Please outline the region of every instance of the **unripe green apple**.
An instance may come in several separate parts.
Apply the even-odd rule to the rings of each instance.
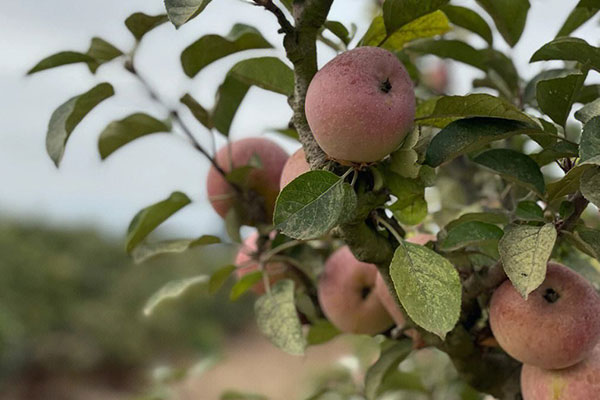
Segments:
[[[361,262],[354,257],[348,246],[344,246],[333,253],[326,262],[324,272],[318,282],[318,296],[321,307],[327,318],[341,331],[350,333],[377,334],[393,326],[393,321],[374,290],[378,271],[375,265]]]
[[[304,150],[302,148],[297,151],[291,155],[284,165],[280,181],[280,189],[282,189],[290,182],[296,178],[300,175],[310,170],[310,166],[306,159]]]
[[[403,65],[393,53],[377,47],[359,47],[339,55],[324,66],[312,79],[307,92],[305,110],[309,125],[318,144],[329,157],[340,162],[362,163],[379,161],[395,150],[400,145],[412,126],[415,113],[415,96],[412,82]]]
[[[259,236],[258,232],[255,232],[245,239],[235,259],[235,264],[238,268],[236,270],[236,275],[238,279],[241,278],[247,274],[257,271],[259,266],[256,254],[258,249],[257,242]],[[288,267],[285,263],[279,262],[270,262],[265,264],[264,268],[269,277],[269,281],[272,285],[279,280],[286,278],[289,272]],[[265,293],[264,281],[260,281],[252,287],[252,291],[259,295],[261,295]]]
[[[253,170],[249,173],[246,182],[247,187],[261,196],[264,202],[266,218],[271,219],[273,214],[274,207],[279,190],[279,182],[283,167],[288,158],[287,154],[280,146],[269,140],[262,138],[247,138],[231,143],[230,149],[226,145],[218,151],[215,158],[217,164],[226,172],[230,172],[232,169],[248,165],[254,154],[259,157],[262,167]],[[236,191],[215,168],[211,166],[207,180],[207,191],[210,203],[217,213],[224,219],[234,202]]]
[[[395,298],[395,294],[392,294],[388,288],[380,273],[378,271],[375,287],[375,291],[383,305],[391,316],[398,327],[402,327],[405,322],[404,314],[403,313]],[[406,240],[408,242],[420,245],[424,245],[431,241],[435,241],[436,239],[435,235],[423,234],[418,234]]]
[[[519,294],[510,281],[505,281],[493,294],[490,305],[490,323],[492,331],[501,348],[514,358],[524,363],[546,369],[557,369],[569,367],[583,360],[600,340],[600,298],[591,284],[576,272],[560,264],[550,262],[547,266],[547,275],[541,286],[531,293],[526,300]]]
[[[577,364],[568,368],[557,370],[547,370],[537,367],[528,365],[524,365],[521,373],[521,387],[523,400],[593,400],[600,399],[600,345],[597,345],[592,351],[584,360]]]

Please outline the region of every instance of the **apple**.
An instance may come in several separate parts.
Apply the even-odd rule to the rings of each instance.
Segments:
[[[296,178],[300,175],[310,170],[310,166],[307,161],[304,150],[301,148],[290,156],[286,162],[283,168],[280,181],[280,189],[282,189],[290,182]]]
[[[279,182],[283,167],[288,158],[287,154],[280,146],[269,140],[262,138],[248,138],[232,142],[229,149],[226,145],[218,151],[215,157],[216,162],[225,172],[229,172],[233,169],[248,165],[254,155],[258,156],[262,166],[251,171],[248,175],[245,183],[247,188],[256,192],[264,201],[266,223],[272,219],[274,207],[279,191]],[[211,166],[207,180],[207,191],[210,203],[217,213],[224,219],[234,203],[237,193],[231,185],[215,168]],[[251,221],[242,221],[246,224],[251,224]]]
[[[501,348],[514,358],[524,363],[546,369],[557,369],[570,367],[584,359],[596,345],[600,339],[600,298],[591,284],[576,272],[560,264],[550,262],[547,266],[546,278],[539,288],[530,293],[526,301],[507,279],[494,293],[491,299],[489,320],[493,334]]]
[[[342,163],[367,163],[381,160],[396,149],[400,145],[412,126],[415,113],[415,96],[412,82],[403,65],[393,53],[377,47],[359,47],[339,55],[324,66],[312,79],[307,92],[305,107],[306,116],[315,139],[322,149],[329,157]]]
[[[521,374],[521,387],[523,400],[591,400],[600,399],[600,345],[596,345],[592,351],[583,361],[568,368],[557,370],[548,370],[529,365],[524,365]]]
[[[236,275],[238,279],[250,273],[258,270],[259,265],[257,257],[257,252],[258,248],[257,243],[259,236],[258,232],[254,232],[246,238],[237,254],[235,261],[235,265],[239,268],[236,269]],[[285,263],[279,262],[269,262],[264,267],[265,270],[269,277],[269,282],[272,284],[287,277],[288,273],[288,267]],[[266,290],[263,281],[261,281],[252,286],[252,291],[259,295],[264,294]]]
[[[389,289],[380,273],[378,271],[375,286],[375,291],[384,307],[391,316],[398,327],[402,327],[405,322],[404,314],[397,301],[395,293],[392,294]],[[429,242],[436,240],[436,236],[428,234],[418,234],[406,240],[408,242],[420,245],[424,245]]]
[[[324,272],[318,281],[318,296],[321,307],[326,317],[341,331],[349,333],[376,334],[386,330],[393,325],[393,321],[374,290],[378,271],[375,265],[361,262],[354,257],[348,246],[344,246],[334,252],[326,261]]]

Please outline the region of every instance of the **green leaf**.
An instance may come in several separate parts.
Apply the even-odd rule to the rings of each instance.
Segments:
[[[100,134],[98,145],[100,155],[103,160],[115,151],[127,144],[137,139],[150,134],[161,132],[170,132],[171,128],[170,123],[159,120],[149,115],[142,113],[135,113],[121,120],[111,122]]]
[[[134,248],[139,244],[158,226],[172,215],[190,203],[191,201],[184,193],[178,192],[173,192],[168,198],[145,208],[138,212],[129,225],[126,242],[126,249],[129,254]]]
[[[149,298],[144,307],[143,312],[145,316],[151,316],[158,306],[162,304],[167,300],[177,299],[193,287],[200,285],[204,288],[207,284],[209,279],[207,275],[199,275],[194,277],[177,280],[169,282]]]
[[[125,20],[125,24],[127,28],[132,34],[139,43],[145,35],[152,30],[168,21],[168,17],[164,14],[160,14],[155,16],[151,16],[141,12],[136,12],[131,15]]]
[[[589,169],[584,172],[581,178],[580,188],[581,192],[585,198],[597,207],[600,207],[600,167],[594,167]]]
[[[341,333],[332,323],[325,319],[320,319],[310,326],[307,336],[307,341],[308,345],[316,345],[324,343],[329,341]]]
[[[519,40],[523,32],[525,26],[530,5],[529,0],[477,0],[477,2],[492,18],[498,30],[509,45],[513,48]]]
[[[240,81],[250,85],[254,85],[263,89],[289,96],[293,95],[294,89],[294,74],[290,67],[289,67],[279,59],[274,57],[259,57],[261,58],[246,59],[236,64],[228,73]]]
[[[183,69],[187,76],[192,78],[198,74],[203,68],[212,63],[229,55],[239,52],[252,49],[264,49],[273,47],[261,34],[257,29],[251,26],[242,24],[235,24],[229,33],[226,37],[214,34],[203,36],[184,50],[181,55],[181,62]]]
[[[419,138],[419,130],[413,129],[407,136],[400,148],[391,154],[389,169],[399,175],[408,178],[416,179],[419,175],[421,165],[418,162],[418,153],[413,149],[418,142]]]
[[[209,283],[209,292],[211,295],[216,293],[224,284],[226,281],[236,269],[236,266],[232,265],[227,265],[220,268],[213,273],[210,278]]]
[[[365,389],[364,389],[367,400],[375,400],[377,397],[379,389],[385,378],[398,368],[399,363],[405,359],[412,352],[412,344],[410,340],[402,340],[394,343],[394,345],[382,352],[379,358],[367,371],[365,377]]]
[[[582,67],[594,69],[600,72],[600,49],[590,45],[583,39],[568,37],[560,37],[546,44],[534,53],[529,62],[549,60],[576,61],[584,66]]]
[[[242,224],[242,217],[241,213],[238,209],[238,207],[231,207],[227,213],[225,219],[225,226],[228,237],[235,243],[241,243],[242,241],[240,231]]]
[[[570,157],[578,157],[579,154],[578,149],[578,145],[569,142],[563,141],[558,141],[557,143],[546,147],[542,151],[538,153],[530,154],[530,156],[539,166],[543,166],[560,159]]]
[[[541,226],[517,225],[510,225],[506,228],[504,237],[501,239],[498,247],[505,272],[518,292],[525,298],[544,281],[546,273],[546,266],[551,254],[557,237],[557,233],[552,223]]]
[[[104,100],[114,95],[114,88],[108,83],[101,83],[87,92],[72,98],[57,108],[52,115],[49,124],[46,139],[46,146],[47,152],[57,167],[58,167],[63,156],[67,142],[72,132],[75,128],[91,110]]]
[[[575,231],[575,235],[581,239],[586,245],[590,251],[590,255],[600,261],[600,231],[593,229],[581,227]]]
[[[461,307],[461,284],[457,271],[449,261],[433,251],[425,247],[406,242],[397,247],[390,266],[390,273],[396,291],[402,305],[411,319],[422,328],[439,336],[443,339],[448,331],[453,329],[458,320]]]
[[[392,51],[402,50],[405,44],[414,40],[444,34],[450,30],[449,21],[443,12],[439,11],[435,11],[409,23],[390,35],[386,34],[383,17],[378,17],[374,18],[369,28],[359,43],[362,46],[379,46]]]
[[[574,69],[569,69],[562,68],[558,69],[554,69],[544,70],[539,73],[532,78],[527,84],[524,90],[523,95],[523,102],[532,106],[537,107],[538,105],[536,97],[537,84],[541,81],[566,76],[570,74],[575,74],[580,73],[579,71]]]
[[[212,0],[164,0],[165,6],[169,19],[177,29],[201,13]]]
[[[576,111],[575,114],[575,118],[584,124],[588,123],[591,119],[597,116],[600,116],[600,98],[598,98]]]
[[[419,392],[425,394],[429,393],[428,389],[422,384],[421,375],[417,372],[406,372],[398,370],[393,370],[387,375],[377,391],[379,395],[389,392],[406,391],[410,391]],[[480,400],[480,398],[476,396],[475,400]]]
[[[352,187],[330,171],[318,171],[310,171],[301,175],[285,186],[279,195],[275,206],[274,223],[285,235],[297,239],[313,239],[325,234],[353,212],[357,203],[356,195]]]
[[[457,157],[483,148],[491,142],[508,138],[516,134],[522,133],[523,130],[529,127],[524,122],[491,118],[477,118],[477,117],[454,121],[441,130],[431,141],[427,150],[425,159],[425,163],[433,167],[437,167],[444,163],[452,160]]]
[[[580,164],[587,164],[600,165],[600,116],[596,116],[586,123],[583,129],[580,144]]]
[[[164,254],[181,253],[193,247],[220,243],[221,241],[218,237],[210,235],[205,235],[195,239],[189,239],[169,240],[157,242],[145,242],[135,247],[131,254],[135,263],[141,263],[155,256]]]
[[[218,131],[227,136],[232,122],[238,108],[252,84],[265,89],[288,96],[292,96],[294,89],[294,76],[292,70],[279,59],[271,57],[261,57],[263,58],[246,59],[236,64],[228,73],[223,83],[218,89],[216,103],[212,115],[213,122]]]
[[[97,37],[93,37],[91,41],[90,47],[88,50],[87,54],[93,58],[97,64],[87,64],[92,72],[95,72],[99,65],[110,61],[124,54],[123,52],[110,43],[103,39]]]
[[[491,29],[485,20],[476,12],[468,8],[450,5],[443,6],[442,10],[453,24],[461,27],[475,33],[484,39],[489,45],[493,45],[493,38]]]
[[[541,196],[545,193],[545,184],[543,175],[539,167],[535,161],[526,155],[516,151],[508,149],[493,149],[485,152],[474,158],[473,161],[492,170],[508,180],[524,186]]]
[[[500,239],[503,235],[503,231],[495,225],[478,221],[470,221],[456,226],[449,230],[447,237],[441,242],[441,249],[447,251],[451,251],[470,246],[492,243]]]
[[[350,32],[348,30],[341,22],[328,20],[324,24],[324,28],[328,30],[341,40],[345,45],[348,45],[352,39]]]
[[[420,41],[410,45],[406,50],[420,54],[429,54],[443,58],[447,58],[464,63],[484,71],[487,71],[487,66],[480,52],[471,46],[464,42],[459,40],[428,40]]]
[[[300,321],[295,308],[294,297],[294,284],[292,280],[285,279],[278,282],[272,287],[270,292],[262,296],[256,301],[255,306],[256,321],[259,329],[275,346],[290,354],[297,355],[303,355],[306,347],[306,341],[303,335]]]
[[[398,174],[386,171],[385,176],[386,184],[391,192],[397,199],[393,204],[387,207],[394,213],[394,216],[402,223],[409,225],[415,225],[421,222],[427,215],[427,204],[424,197],[425,189],[423,183],[416,179],[405,178]]]
[[[434,126],[442,128],[451,122],[458,119],[476,117],[488,117],[505,119],[524,122],[524,123],[534,127],[539,126],[536,122],[507,101],[497,97],[486,94],[471,94],[464,96],[445,96],[433,101],[427,108],[421,108],[428,114],[422,115],[416,115],[415,122],[420,125]]]
[[[587,75],[579,73],[540,81],[537,84],[536,94],[537,102],[541,110],[551,118],[556,123],[561,126],[565,126],[568,115],[580,89]]]
[[[228,136],[231,125],[238,108],[240,105],[249,89],[249,85],[240,81],[231,75],[227,75],[224,81],[218,89],[217,94],[216,103],[212,113],[212,120],[216,129],[225,136]]]
[[[383,16],[386,32],[390,35],[410,22],[435,11],[447,4],[449,0],[385,0],[383,7]]]
[[[64,51],[52,55],[42,60],[27,72],[27,76],[37,72],[61,66],[70,64],[79,63],[96,64],[96,60],[88,54],[72,51]]]
[[[479,51],[485,59],[486,64],[488,69],[487,76],[494,84],[501,93],[506,92],[507,99],[515,99],[519,94],[521,89],[520,78],[512,59],[501,52],[492,48],[486,48]]]
[[[580,103],[585,104],[592,102],[600,97],[600,85],[597,84],[593,85],[587,85],[582,87],[578,95],[576,102]]]
[[[186,94],[180,98],[180,102],[185,105],[196,119],[199,122],[208,129],[212,129],[214,127],[213,123],[212,118],[209,111],[207,110],[200,104],[189,94]]]
[[[571,12],[557,34],[557,37],[567,36],[593,17],[600,9],[600,3],[596,0],[581,0]]]
[[[576,192],[579,188],[583,173],[592,166],[590,165],[581,165],[583,166],[578,166],[569,170],[566,175],[559,180],[552,182],[547,185],[547,194],[548,202],[551,202],[559,198]]]
[[[231,301],[235,301],[245,293],[255,286],[255,285],[263,280],[263,272],[259,270],[251,272],[244,275],[235,283],[231,289],[229,297]]]
[[[531,221],[544,221],[544,213],[542,209],[536,202],[532,201],[520,201],[517,205],[515,212],[516,217],[522,220]]]
[[[494,212],[476,212],[474,213],[466,213],[462,215],[458,218],[448,223],[445,228],[446,231],[450,231],[459,225],[472,221],[477,221],[484,222],[490,224],[497,224],[504,225],[509,222],[508,216],[502,213]]]

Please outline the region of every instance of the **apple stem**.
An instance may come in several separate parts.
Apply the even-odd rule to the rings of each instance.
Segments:
[[[375,215],[375,219],[378,223],[384,227],[393,235],[400,245],[403,245],[403,239],[396,229],[379,215]]]

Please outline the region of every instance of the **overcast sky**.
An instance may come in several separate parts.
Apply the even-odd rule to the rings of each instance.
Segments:
[[[86,51],[91,36],[100,36],[127,52],[134,43],[122,22],[131,12],[142,11],[152,15],[163,12],[162,0],[23,0],[15,1],[1,0],[0,25],[0,215],[26,220],[41,220],[48,224],[63,226],[94,225],[106,232],[122,235],[132,217],[140,208],[166,197],[174,190],[182,190],[195,201],[165,224],[165,228],[184,236],[221,232],[223,227],[208,204],[204,187],[208,163],[178,135],[152,135],[122,149],[101,163],[97,150],[97,136],[107,123],[138,111],[144,111],[163,119],[166,112],[145,98],[143,89],[116,63],[102,66],[94,77],[83,65],[68,66],[25,77],[25,72],[43,57],[62,50]],[[240,57],[232,57],[209,66],[192,81],[181,72],[178,55],[189,44],[207,33],[226,34],[234,23],[240,22],[255,25],[271,43],[281,45],[274,18],[261,9],[237,0],[214,0],[200,17],[177,31],[167,23],[146,36],[139,51],[137,67],[169,103],[175,106],[182,93],[190,92],[206,107],[212,106],[215,92],[227,71]],[[47,123],[53,110],[69,98],[86,91],[100,81],[110,81],[115,87],[117,96],[104,102],[85,118],[72,134],[59,170],[55,168],[46,154],[44,145]],[[497,37],[501,49],[509,51],[524,76],[530,77],[543,66],[527,64],[531,54],[555,35],[571,8],[576,4],[575,0],[532,0],[532,7],[525,33],[519,45],[511,50]],[[285,126],[291,114],[284,97],[252,88],[239,111],[232,126],[232,139],[263,134],[268,128]],[[359,26],[359,38],[368,25],[369,0],[337,0],[330,17],[348,24],[354,22]],[[466,94],[471,78],[479,74],[471,69],[453,64],[454,93]],[[597,22],[590,22],[575,35],[586,38],[597,37]],[[207,131],[190,120],[200,141],[208,145]],[[282,55],[281,50],[247,52],[242,56]],[[292,152],[296,145],[290,141],[269,135]],[[322,48],[319,57],[321,65],[334,55]],[[472,6],[475,1],[465,0],[452,3]],[[475,38],[472,43],[478,47],[483,44]]]

